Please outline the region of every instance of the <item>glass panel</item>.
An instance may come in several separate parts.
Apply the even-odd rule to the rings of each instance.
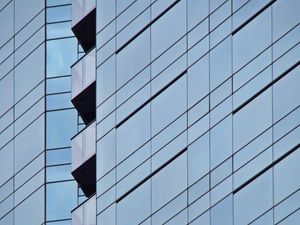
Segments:
[[[138,224],[143,220],[150,214],[151,210],[150,205],[151,207],[150,196],[151,196],[150,191],[150,181],[148,181],[143,184],[121,201],[117,204],[117,224],[119,225]]]
[[[210,90],[214,89],[227,79],[231,74],[231,64],[232,66],[231,58],[232,60],[231,53],[231,37],[229,37],[226,39],[212,50],[210,54]]]
[[[76,206],[77,202],[77,183],[73,181],[68,181],[70,182],[63,182],[47,184],[46,189],[46,210],[47,220],[56,220],[70,218],[71,216],[71,210]]]
[[[34,224],[42,224],[44,221],[44,211],[45,205],[44,207],[45,202],[44,195],[44,187],[41,187],[40,189],[33,194],[27,199],[18,206],[14,211],[14,223],[15,225]]]
[[[44,8],[45,4],[45,2],[44,1],[36,0],[25,0],[27,1],[19,0],[15,0],[15,32],[19,31],[19,30],[33,18]]]
[[[233,70],[234,72],[241,68],[245,64],[250,60],[257,56],[259,53],[271,44],[271,10],[267,9],[248,24],[241,30],[233,36]]]
[[[0,186],[6,182],[13,174],[13,153],[14,155],[13,146],[13,142],[9,142],[5,147],[0,150],[0,171],[3,171],[1,172],[0,181]]]
[[[116,77],[115,70],[115,56],[113,56],[110,58],[101,65],[97,70],[97,76],[96,80],[97,84],[96,83],[97,89],[96,87],[97,93],[97,106],[101,104],[110,96],[115,92]]]
[[[233,127],[234,147],[234,151],[239,149],[250,141],[266,129],[272,124],[272,100],[271,89],[268,89],[235,114],[233,118]]]
[[[150,137],[150,107],[151,106],[147,105],[128,120],[118,128],[116,133],[117,137],[116,147],[117,153],[117,162],[119,163],[148,140]]]
[[[76,25],[79,21],[87,15],[88,15],[88,13],[94,9],[96,5],[96,0],[91,0],[87,1],[81,0],[73,0],[72,3],[72,26]]]
[[[12,107],[13,103],[13,95],[14,85],[13,83],[14,77],[12,72],[5,77],[1,80],[0,81],[0,103],[1,101],[0,108],[0,116],[2,116],[8,109]]]
[[[72,170],[74,170],[77,168],[90,158],[96,153],[95,138],[96,132],[95,128],[96,124],[95,122],[91,124],[78,134],[72,139]]]
[[[272,172],[273,171],[269,170],[257,178],[249,184],[234,195],[234,224],[247,224],[253,220],[264,212],[272,206],[273,202],[273,191]]]
[[[44,79],[45,61],[44,53],[45,47],[46,46],[42,45],[32,53],[21,63],[15,68],[15,102],[17,102],[26,94],[30,91],[38,84]],[[31,66],[34,65],[36,66]]]
[[[299,23],[300,19],[300,15],[298,10],[300,7],[300,1],[296,0],[279,0],[273,4],[273,24],[272,22],[273,28],[273,37],[275,41],[290,29]]]
[[[161,207],[173,198],[182,192],[187,186],[187,156],[186,152],[173,161],[152,178],[152,211],[155,211]],[[176,176],[173,175],[176,174]]]
[[[59,23],[47,24],[47,38],[50,39],[66,37],[72,36],[74,35],[71,30],[71,22],[61,22],[63,23]]]
[[[209,172],[209,136],[210,135],[206,134],[205,135],[201,137],[198,139],[188,147],[188,179],[189,185],[193,184],[195,182],[207,173]]]
[[[213,168],[220,164],[222,162],[232,154],[232,117],[230,116],[226,118],[212,129],[210,133],[210,142],[211,154],[210,158],[211,162],[211,168]]]
[[[156,22],[151,26],[151,56],[153,60],[158,56],[165,50],[168,48],[175,42],[185,34],[186,30],[186,1],[180,1],[166,13]],[[178,21],[175,24],[174,21]]]
[[[47,145],[46,145],[48,149],[51,148],[66,147],[71,145],[71,143],[70,138],[76,133],[77,127],[77,122],[76,117],[77,119],[77,114],[75,110],[71,109],[72,110],[67,110],[48,112],[46,117],[47,128],[46,132],[47,140]]]
[[[274,121],[277,121],[288,113],[300,104],[300,101],[298,97],[300,94],[300,89],[298,85],[300,82],[300,78],[299,74],[300,70],[300,66],[297,67],[278,82],[274,85],[273,89],[274,107]]]
[[[115,140],[116,142],[115,130],[113,130],[97,142],[97,155],[96,153],[97,161],[97,179],[99,179],[100,178],[114,167],[116,162],[116,155],[115,144],[116,146]]]
[[[4,9],[1,9],[0,16],[0,27],[2,31],[1,33],[0,40],[0,47],[1,47],[13,36],[14,30],[14,5],[12,1],[11,3],[7,5]]]
[[[145,67],[150,61],[150,29],[148,29],[142,33],[120,52],[117,55],[116,70],[117,68],[117,88],[121,87]]]
[[[44,150],[44,131],[45,133],[44,124],[44,116],[41,116],[33,123],[22,132],[15,138],[15,170],[18,171],[28,163],[35,157]]]
[[[66,38],[68,39],[63,39],[48,41],[47,44],[47,77],[51,77],[64,75],[68,75],[71,73],[70,68],[71,65],[76,61],[77,57],[77,40],[74,38]]]
[[[160,131],[163,128],[170,123],[179,116],[186,110],[187,103],[187,99],[186,95],[187,95],[186,75],[182,77],[168,88],[152,101],[151,105],[152,109],[152,134],[154,135]]]
[[[216,205],[211,209],[211,225],[221,225],[219,224],[226,225],[232,225],[233,223],[233,211],[232,213],[233,207],[232,208],[233,202],[233,200],[232,195],[230,195]]]
[[[70,5],[66,5],[66,6],[55,7],[47,8],[47,23],[49,23],[63,21],[71,20],[71,7]]]
[[[208,16],[209,10],[209,0],[191,0],[187,1],[188,5],[187,4],[188,12],[188,29],[191,29],[206,17]]]
[[[290,155],[274,167],[274,197],[275,205],[286,197],[288,197],[290,193],[294,192],[296,190],[300,187],[300,177],[298,174],[299,170],[300,150],[298,149],[294,153]]]
[[[208,55],[206,55],[189,68],[187,76],[188,76],[188,107],[192,106],[209,93],[209,59]]]

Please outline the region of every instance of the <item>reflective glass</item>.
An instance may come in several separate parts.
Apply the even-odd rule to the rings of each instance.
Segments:
[[[139,147],[147,141],[150,137],[150,107],[151,106],[147,105],[128,120],[117,129],[116,134],[117,140],[116,144],[117,156],[117,162],[119,163]],[[130,132],[127,131],[130,130]]]
[[[2,116],[8,109],[12,107],[13,103],[13,98],[14,92],[13,94],[14,86],[14,82],[13,84],[14,77],[12,72],[11,72],[1,80],[0,81],[0,103],[1,101],[0,108],[0,116]]]
[[[188,154],[184,153],[168,165],[164,168],[152,178],[152,211],[155,211],[161,207],[173,198],[182,192],[187,186],[187,155]],[[175,172],[176,176],[173,176]]]
[[[76,133],[76,127],[77,129],[76,122],[77,114],[75,110],[71,109],[72,110],[67,110],[48,112],[46,118],[46,124],[47,122],[46,131],[46,135],[47,139],[46,144],[47,148],[49,148],[66,147],[71,145],[71,141],[70,140],[72,136]]]
[[[120,1],[102,0],[97,0],[96,5],[97,5],[96,10],[97,10],[96,14],[97,18],[96,17],[97,23],[97,32],[101,30],[113,19],[114,19],[116,10],[116,2],[120,2]]]
[[[55,7],[47,8],[47,23],[57,22],[62,21],[71,20],[71,5],[64,5],[66,6]]]
[[[246,144],[263,131],[269,127],[272,123],[272,100],[271,89],[268,89],[235,114],[234,113],[233,120],[233,126],[234,148],[234,152],[240,148]]]
[[[33,52],[23,61],[15,68],[15,102],[17,102],[26,94],[30,91],[38,84],[44,79],[45,61],[44,53],[45,47],[46,46],[42,45]],[[34,65],[36,66],[31,66]]]
[[[247,224],[249,223],[268,209],[272,206],[273,202],[273,191],[272,172],[273,171],[269,170],[257,178],[249,184],[234,195],[234,224]]]
[[[77,40],[74,38],[66,38],[68,39],[63,39],[48,41],[47,44],[47,57],[46,55],[47,61],[47,77],[51,77],[65,75],[69,75],[71,72],[70,66],[77,60]]]
[[[45,5],[44,1],[36,0],[29,0],[25,1],[21,0],[15,0],[15,29],[16,33],[18,31],[34,17],[43,9]]]
[[[209,10],[209,0],[189,0],[188,2],[187,0],[188,16],[188,28],[190,29],[192,28],[206,17],[208,16]]]
[[[292,193],[299,188],[300,184],[300,177],[298,174],[299,169],[300,151],[298,148],[294,153],[290,155],[274,167],[274,197],[275,205],[286,197],[288,197],[290,193]]]
[[[22,132],[15,138],[15,170],[18,171],[28,163],[35,157],[44,150],[44,130],[45,132],[44,125],[44,116],[41,116],[33,123]]]
[[[211,145],[210,146],[211,150],[210,155],[211,164],[210,164],[212,169],[222,162],[232,154],[232,117],[230,116],[226,118],[212,129],[210,133],[210,141]]]
[[[188,81],[188,106],[191,107],[201,99],[208,94],[209,90],[209,59],[208,55],[206,55],[194,64],[188,69],[188,75],[187,73]]]
[[[180,1],[165,14],[157,21],[151,26],[151,56],[153,60],[158,56],[165,50],[168,48],[181,37],[185,34],[186,28],[186,1]],[[178,23],[174,23],[175,20]]]
[[[38,190],[27,199],[18,206],[16,208],[14,211],[14,224],[17,225],[25,225],[38,224],[42,224],[44,221],[44,207],[45,202],[44,195],[44,187],[42,187]],[[35,206],[37,207],[32,207]]]
[[[226,225],[232,225],[233,223],[233,209],[232,204],[233,206],[233,200],[232,195],[230,195],[216,205],[211,209],[211,225],[221,225],[219,224]]]
[[[1,171],[0,182],[0,186],[2,186],[13,174],[13,153],[14,155],[13,146],[13,142],[9,142],[5,147],[0,150],[0,169],[2,172]]]
[[[273,28],[273,37],[275,41],[290,29],[299,23],[300,19],[300,15],[298,11],[300,7],[300,2],[297,0],[279,0],[273,4],[273,24],[272,22]]]
[[[195,182],[204,175],[209,172],[209,136],[210,135],[206,134],[198,139],[188,147],[188,179],[189,185],[193,184]]]
[[[232,67],[231,58],[232,60],[231,53],[231,37],[229,37],[226,39],[212,50],[210,54],[210,89],[213,90],[229,77],[231,74],[231,65]]]
[[[252,59],[263,50],[271,44],[271,10],[267,9],[239,31],[233,35],[233,70],[234,72],[241,68],[245,64]]]
[[[77,183],[73,181],[68,181],[70,182],[63,182],[47,184],[46,187],[46,214],[47,220],[54,220],[70,218],[71,216],[71,210],[75,207],[77,203],[76,198],[77,200]],[[28,207],[31,208],[33,207]]]
[[[296,107],[299,106],[300,102],[298,97],[300,94],[300,89],[298,85],[300,82],[300,78],[299,74],[300,70],[300,66],[299,66],[289,73],[273,86],[274,110],[274,121],[277,121],[288,113]]]
[[[117,88],[121,87],[146,66],[150,61],[150,29],[148,29],[142,33],[120,52],[117,54],[116,63],[117,76],[116,78]]]
[[[14,30],[14,12],[13,14],[14,7],[13,9],[14,5],[12,1],[11,3],[6,6],[5,8],[0,11],[0,27],[2,31],[1,33],[0,40],[0,48],[13,36]]]
[[[154,136],[157,133],[163,128],[179,116],[186,110],[187,106],[187,99],[186,95],[187,95],[186,75],[184,75],[167,89],[158,96],[151,102],[152,116],[152,132]]]
[[[151,207],[150,196],[150,181],[147,181],[130,194],[124,199],[117,204],[117,224],[119,225],[138,224],[150,214],[151,210],[150,205]]]

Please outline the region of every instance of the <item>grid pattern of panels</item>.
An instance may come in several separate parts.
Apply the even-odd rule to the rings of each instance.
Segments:
[[[25,2],[20,0],[5,0],[0,2],[0,28],[1,32],[0,39],[0,172],[0,225],[10,225],[35,224],[40,225],[44,223],[44,199],[45,187],[44,183],[45,173],[44,154],[45,144],[45,138],[44,134],[45,124],[45,92],[44,94],[45,83],[45,5],[43,1],[31,0]],[[32,209],[31,205],[37,206]]]
[[[300,157],[300,112],[299,90],[300,76],[300,41],[300,2],[296,0],[178,0],[174,1],[158,0],[97,0],[97,74],[96,78],[97,94],[97,224],[125,225],[130,224],[225,224],[292,224],[300,220],[299,201],[300,181],[297,175]]]
[[[46,34],[47,38],[46,47],[47,54],[46,55],[46,206],[46,225],[71,225],[71,211],[78,205],[80,194],[77,185],[71,174],[71,144],[70,139],[78,132],[78,115],[71,102],[71,65],[78,59],[78,43],[71,30],[71,0],[55,1],[57,0],[47,0],[46,17]]]

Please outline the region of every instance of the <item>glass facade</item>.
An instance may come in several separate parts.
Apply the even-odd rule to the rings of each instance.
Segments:
[[[0,204],[0,225],[67,225],[71,224],[71,211],[83,198],[71,174],[71,145],[70,138],[81,128],[76,111],[71,103],[71,64],[75,62],[80,55],[77,41],[71,31],[71,1],[9,0],[3,0],[0,4],[0,108]]]
[[[154,0],[131,0],[123,1],[97,0],[96,74],[97,92],[96,102],[97,106],[96,126],[97,140],[97,225],[144,224],[194,224],[228,225],[253,224],[298,224],[300,220],[298,196],[300,185],[296,173],[300,169],[297,155],[300,151],[299,117],[299,52],[299,1],[293,0],[262,1],[258,0],[180,0],[176,1]]]
[[[220,225],[298,225],[300,220],[300,179],[298,173],[300,169],[300,0],[53,0],[0,0],[0,225],[157,225],[161,224]]]

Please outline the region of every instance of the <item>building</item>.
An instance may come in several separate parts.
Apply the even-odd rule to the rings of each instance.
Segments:
[[[78,118],[77,113],[70,101],[71,91],[71,72],[70,65],[74,63],[81,54],[76,39],[71,30],[71,1],[13,0],[1,0],[0,7],[0,107],[0,225],[36,225],[45,224],[50,225],[71,224],[71,211],[81,200],[83,194],[79,192],[76,183],[71,175],[71,146],[70,139],[82,126]]]
[[[7,32],[0,33],[0,225],[88,225],[181,224],[239,225],[300,224],[300,179],[298,175],[300,158],[300,65],[300,2],[296,0],[128,0],[71,0],[56,1],[20,0],[3,0],[0,4],[0,27]]]

